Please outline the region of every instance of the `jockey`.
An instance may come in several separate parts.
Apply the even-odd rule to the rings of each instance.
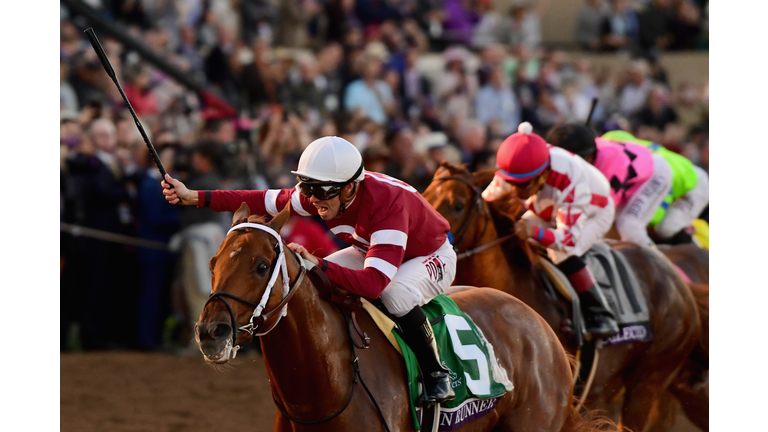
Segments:
[[[483,193],[484,199],[491,201],[507,191],[513,191],[522,202],[527,211],[515,225],[516,235],[523,240],[534,239],[547,249],[550,256],[571,282],[579,297],[588,333],[599,338],[606,338],[618,333],[618,326],[602,292],[582,257],[610,228],[614,218],[615,210],[608,182],[598,170],[579,157],[563,149],[547,145],[543,138],[533,133],[531,123],[525,122],[518,127],[518,132],[508,137],[500,146],[497,155],[498,170],[492,182]]]
[[[708,189],[708,173],[683,156],[669,150],[658,144],[636,138],[629,133],[624,131],[616,130],[605,133],[602,137],[613,141],[634,143],[647,147],[655,154],[662,156],[668,163],[672,170],[672,186],[665,199],[657,209],[655,214],[650,223],[655,233],[660,239],[672,244],[688,243],[693,242],[691,235],[685,231],[701,213],[708,203],[709,198]]]
[[[403,334],[404,339],[414,352],[426,383],[423,395],[427,402],[440,402],[454,398],[448,371],[441,364],[430,324],[421,307],[448,288],[454,280],[457,258],[447,236],[451,226],[411,185],[388,176],[364,170],[362,156],[352,144],[340,137],[326,136],[313,141],[302,153],[296,172],[298,183],[293,189],[253,191],[197,191],[189,190],[179,181],[167,176],[163,183],[165,199],[173,204],[194,205],[220,211],[235,212],[243,201],[257,214],[274,216],[290,201],[292,215],[310,216],[319,215],[326,223],[330,230],[351,246],[323,258],[316,257],[295,242],[287,245],[305,259],[322,268],[332,283],[347,291],[369,299],[379,299],[394,317]]]
[[[581,124],[566,124],[554,127],[547,135],[548,143],[565,149],[579,156],[597,168],[609,181],[611,196],[616,206],[615,226],[621,240],[647,245],[655,245],[648,234],[647,229],[656,211],[660,207],[672,185],[672,170],[667,162],[661,155],[652,153],[648,148],[637,144],[613,142],[603,138],[597,138],[590,128]]]

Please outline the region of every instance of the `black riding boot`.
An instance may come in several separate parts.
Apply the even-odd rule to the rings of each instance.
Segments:
[[[449,370],[445,369],[440,362],[430,323],[420,306],[416,306],[405,315],[396,319],[401,330],[405,341],[414,353],[425,381],[425,387],[422,394],[423,402],[442,402],[454,398],[455,394],[451,386],[449,375]]]
[[[663,242],[670,245],[678,245],[683,244],[694,243],[693,236],[684,229],[667,239]]]
[[[592,274],[582,259],[576,256],[572,256],[561,262],[558,266],[568,278],[578,294],[582,312],[585,318],[586,332],[595,337],[603,339],[618,333],[619,329],[614,317],[601,290],[597,285]]]

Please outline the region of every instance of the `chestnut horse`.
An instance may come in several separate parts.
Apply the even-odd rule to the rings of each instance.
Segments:
[[[589,394],[584,403],[587,408],[604,410],[610,419],[636,432],[643,432],[659,417],[658,402],[686,364],[699,341],[701,332],[700,317],[691,291],[668,260],[652,249],[622,242],[611,245],[625,256],[638,278],[648,305],[654,341],[649,343],[630,343],[601,349],[599,365]],[[493,287],[513,295],[529,305],[543,317],[555,331],[564,347],[573,355],[577,351],[576,340],[569,322],[570,306],[550,290],[542,288],[533,269],[538,259],[527,244],[510,235],[513,231],[512,221],[522,213],[521,205],[509,194],[487,204],[480,194],[480,187],[492,180],[493,170],[471,174],[466,169],[445,163],[436,172],[432,182],[423,195],[451,224],[455,247],[458,252],[457,275],[454,283]],[[709,412],[705,410],[691,420],[701,427],[705,427]]]
[[[206,361],[213,365],[225,364],[233,357],[238,345],[255,335],[259,337],[273,397],[277,408],[274,431],[397,431],[414,430],[408,402],[404,361],[366,313],[356,314],[359,325],[370,338],[369,349],[357,349],[346,316],[337,304],[330,302],[330,291],[305,276],[305,263],[285,246],[278,233],[291,214],[288,205],[267,225],[262,218],[251,216],[244,202],[234,216],[233,226],[211,262],[213,292],[195,327],[196,338]],[[504,368],[514,385],[488,414],[463,426],[462,431],[597,431],[598,421],[582,417],[572,406],[572,376],[567,355],[546,322],[522,302],[495,289],[473,288],[450,296],[474,321],[494,347],[500,366]]]

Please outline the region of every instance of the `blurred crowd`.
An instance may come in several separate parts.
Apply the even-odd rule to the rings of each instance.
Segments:
[[[366,168],[400,178],[422,191],[442,161],[467,164],[473,170],[494,168],[496,148],[523,121],[529,121],[540,135],[559,122],[585,122],[593,98],[600,99],[590,124],[598,132],[621,128],[679,152],[708,169],[708,81],[671,86],[661,60],[667,51],[706,48],[707,2],[688,0],[588,0],[577,17],[575,38],[584,50],[621,51],[633,56],[626,69],[597,68],[578,52],[547,49],[542,42],[540,20],[549,5],[547,1],[509,1],[500,9],[487,0],[91,0],[87,2],[107,21],[118,23],[174,67],[211,90],[221,101],[208,102],[115,40],[100,34],[100,39],[132,105],[168,172],[192,189],[291,188],[297,182],[290,174],[303,150],[315,137],[342,135],[363,153]],[[216,252],[232,217],[205,210],[167,205],[161,193],[160,176],[117,89],[103,69],[82,31],[89,23],[62,4],[60,36],[61,222],[168,244],[169,251],[131,246],[61,233],[62,349],[160,348],[172,340],[190,342],[189,330],[211,289],[207,260]],[[290,241],[299,241],[322,257],[341,247],[318,219],[302,219],[287,225],[282,234]]]

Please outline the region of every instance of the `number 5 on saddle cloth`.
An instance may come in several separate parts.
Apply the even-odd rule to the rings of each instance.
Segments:
[[[439,416],[439,431],[452,431],[492,411],[499,399],[508,391],[513,390],[513,385],[509,378],[506,370],[497,363],[493,348],[476,325],[448,296],[440,294],[422,308],[432,325],[435,339],[443,366],[450,370],[450,377],[456,397],[441,404]],[[394,322],[375,306],[366,300],[361,298],[364,307],[388,339],[403,356],[406,364],[410,405],[415,428],[420,430],[419,411],[415,406],[420,394],[419,370],[416,357],[395,328]]]

